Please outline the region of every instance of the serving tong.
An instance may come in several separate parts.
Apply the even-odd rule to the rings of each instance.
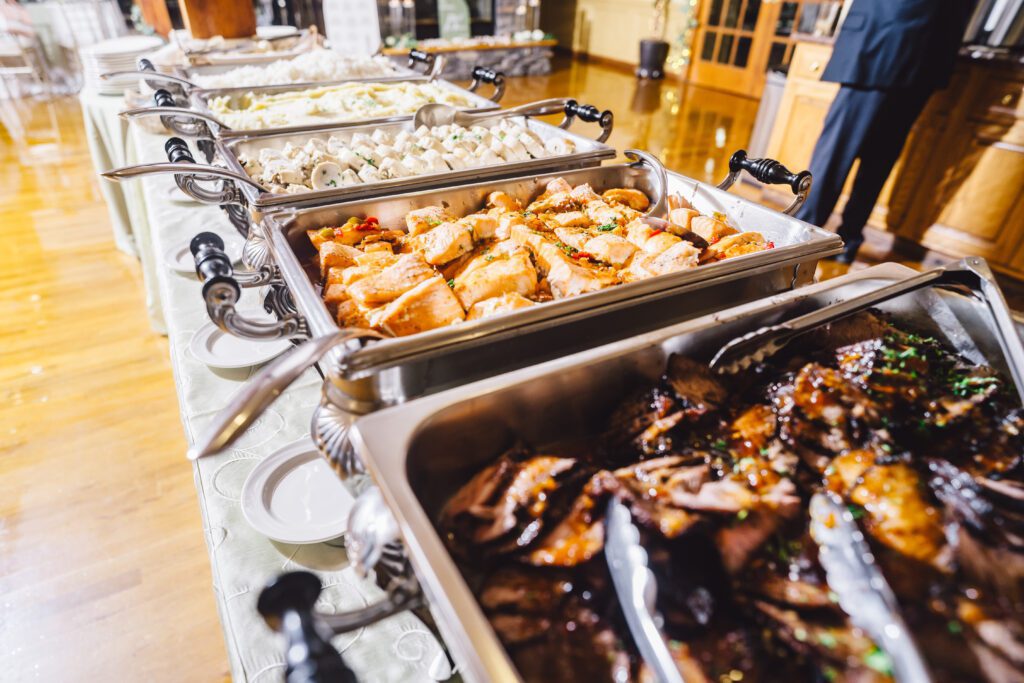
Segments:
[[[810,532],[819,549],[819,561],[825,572],[829,588],[837,595],[839,605],[849,617],[852,624],[866,632],[892,661],[894,678],[900,683],[929,683],[931,679],[926,666],[900,613],[899,605],[890,587],[879,569],[867,544],[850,511],[835,494],[818,492],[812,496],[810,503]]]
[[[965,288],[971,292],[984,293],[986,301],[996,298],[1001,300],[1002,296],[982,271],[988,268],[980,258],[968,258],[959,262],[935,268],[869,292],[828,306],[784,322],[762,328],[734,339],[723,346],[710,361],[709,368],[721,374],[735,374],[776,354],[796,339],[820,327],[908,293],[927,287]],[[1024,384],[1016,369],[1011,367],[1019,391]],[[1001,338],[999,342],[1006,353],[1012,352]],[[999,313],[989,304],[994,315]]]
[[[648,565],[648,556],[640,541],[640,531],[633,522],[629,508],[613,495],[608,504],[605,520],[606,536],[604,550],[613,584],[628,627],[643,660],[651,669],[660,683],[686,683],[675,663],[661,630],[663,620],[656,608],[657,586],[655,577]]]

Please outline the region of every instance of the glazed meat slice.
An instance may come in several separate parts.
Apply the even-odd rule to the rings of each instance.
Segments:
[[[452,530],[455,542],[462,552],[472,551],[474,545],[496,541],[510,534],[514,535],[517,544],[522,545],[536,538],[541,528],[541,520],[548,505],[550,492],[555,489],[558,478],[572,469],[577,463],[574,459],[545,456],[537,456],[518,462],[505,455],[466,484],[448,503],[442,513],[440,522],[442,527]]]
[[[412,247],[420,252],[426,262],[432,265],[443,265],[472,250],[473,244],[473,230],[465,226],[450,222],[441,224],[411,239]]]
[[[606,191],[602,194],[602,198],[607,202],[611,204],[623,204],[636,211],[643,211],[647,209],[650,203],[648,197],[642,192],[638,190],[625,188],[617,188]]]
[[[507,294],[517,294],[523,296],[533,295],[536,290],[538,277],[528,253],[524,248],[512,254],[493,257],[493,260],[460,275],[454,278],[454,291],[464,308],[468,309],[478,302]]]
[[[701,257],[701,262],[706,263],[741,256],[762,251],[770,246],[764,236],[756,232],[744,232],[726,236],[713,243],[709,240],[709,246]]]
[[[667,453],[672,450],[674,443],[671,430],[683,420],[686,415],[683,405],[675,395],[658,387],[636,392],[618,406],[610,418],[606,438],[609,460],[613,466],[623,460],[627,462],[634,460],[637,455],[647,456]]]
[[[498,191],[488,194],[486,206],[489,208],[497,208],[504,211],[513,212],[521,211],[522,207],[520,202],[506,193],[501,191]]]
[[[549,265],[546,275],[553,296],[557,299],[571,297],[600,290],[618,283],[616,275],[611,271],[582,265],[571,258],[555,245],[549,243],[545,243],[539,248],[543,258]]]
[[[446,222],[452,221],[455,217],[446,208],[439,206],[431,206],[411,211],[406,214],[406,224],[410,235],[418,235],[426,232]]]
[[[754,601],[751,607],[769,628],[772,636],[794,652],[805,657],[824,660],[826,666],[841,670],[851,667],[855,670],[847,672],[846,676],[859,681],[892,681],[891,676],[870,668],[867,663],[878,650],[874,642],[862,632],[849,624],[845,619],[827,619],[820,616],[815,620],[804,618],[796,610],[782,608],[763,601]]]
[[[632,667],[630,657],[623,642],[607,621],[591,609],[578,605],[578,601],[572,600],[562,610],[557,620],[552,621],[550,627],[534,639],[510,648],[510,653],[520,675],[526,680],[541,683],[563,683],[570,680],[580,680],[596,683],[616,683],[629,679]]]
[[[894,328],[874,312],[864,311],[838,320],[810,331],[808,338],[812,340],[813,346],[817,348],[837,349],[837,356],[842,348],[873,339],[880,339],[894,333]]]
[[[635,246],[623,238],[610,233],[602,233],[586,240],[581,246],[581,250],[594,256],[598,260],[619,267],[626,265],[637,250]]]
[[[348,287],[349,296],[361,305],[371,307],[388,303],[420,283],[434,276],[434,270],[418,255],[409,254],[399,256],[396,262],[377,273],[366,277]]]
[[[653,275],[657,276],[689,269],[696,267],[699,262],[700,250],[688,242],[682,241],[674,244],[653,258],[647,260],[644,264],[644,268]]]
[[[464,319],[465,315],[462,307],[449,286],[439,275],[423,281],[394,300],[381,309],[381,313],[374,322],[388,332],[396,336],[405,336],[449,325]]]
[[[710,244],[714,244],[720,241],[722,238],[737,234],[738,231],[722,221],[711,217],[691,214],[688,226],[688,229],[699,235]]]
[[[466,320],[474,320],[504,313],[511,312],[524,308],[535,307],[536,303],[516,293],[509,293],[499,296],[485,299],[474,304],[468,309]]]
[[[878,541],[904,555],[939,568],[945,568],[948,560],[944,553],[945,540],[940,511],[922,496],[922,481],[913,469],[902,463],[872,466],[862,474],[857,484],[849,493],[849,500],[865,509],[865,525],[869,533]]]
[[[724,406],[729,391],[719,378],[704,364],[680,354],[672,354],[669,359],[665,380],[687,408],[700,413],[714,411]]]
[[[531,564],[538,566],[552,566],[571,567],[590,560],[603,549],[604,540],[603,515],[608,473],[602,471],[595,475],[576,499],[568,513],[546,534],[530,547],[526,559]]]
[[[576,250],[582,250],[587,241],[590,237],[591,233],[587,230],[577,227],[556,227],[553,232],[558,241]]]
[[[812,362],[801,368],[790,382],[781,382],[770,389],[774,411],[779,418],[779,438],[804,459],[811,468],[820,472],[828,466],[831,455],[842,453],[873,437],[872,428],[880,428],[882,422],[879,409],[870,396],[860,388],[846,380],[839,371]]]
[[[473,240],[477,242],[488,240],[494,237],[498,227],[498,222],[496,218],[484,213],[476,213],[464,217],[458,220],[457,224],[462,227],[471,231]]]
[[[363,253],[359,250],[350,246],[337,242],[327,241],[320,246],[319,253],[319,258],[321,274],[325,277],[330,268],[339,267],[347,267],[356,265],[356,257]]]

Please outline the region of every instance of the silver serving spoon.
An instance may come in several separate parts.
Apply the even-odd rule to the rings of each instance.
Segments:
[[[483,120],[500,117],[527,116],[541,116],[561,113],[565,112],[565,106],[570,100],[566,98],[554,98],[522,105],[508,109],[477,112],[460,109],[447,104],[439,103],[431,103],[423,105],[416,113],[414,117],[414,129],[423,126],[430,128],[439,126],[456,124],[464,127],[468,127]]]

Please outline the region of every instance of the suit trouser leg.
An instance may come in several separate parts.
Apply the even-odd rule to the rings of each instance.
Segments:
[[[796,214],[797,218],[819,226],[826,222],[834,209],[856,157],[884,98],[884,92],[842,86],[827,114],[822,132],[815,146],[809,170],[813,176],[812,189],[806,202]]]
[[[858,152],[860,163],[852,189],[842,215],[842,225],[837,233],[849,244],[863,242],[863,230],[891,171],[902,152],[908,135],[931,94],[931,90],[914,89],[892,91],[886,94],[885,100],[876,117]]]

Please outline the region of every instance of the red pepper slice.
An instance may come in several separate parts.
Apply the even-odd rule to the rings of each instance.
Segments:
[[[766,247],[767,245],[767,249],[772,249],[776,248],[774,241],[768,241]]]
[[[594,256],[588,252],[580,251],[572,254],[571,257],[575,259],[589,259],[594,260]]]
[[[662,229],[654,229],[650,234],[648,238],[653,237],[664,232],[666,232]]]

